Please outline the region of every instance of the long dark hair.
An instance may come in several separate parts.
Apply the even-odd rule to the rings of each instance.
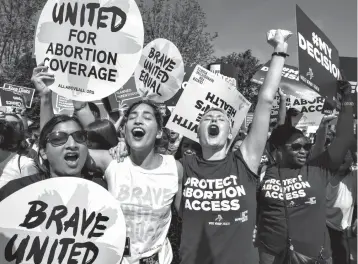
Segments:
[[[84,129],[82,125],[79,120],[74,116],[60,115],[56,115],[48,121],[44,126],[41,131],[39,138],[39,144],[38,159],[40,160],[41,157],[43,164],[38,164],[39,168],[45,173],[46,178],[50,177],[50,165],[48,161],[49,160],[43,160],[41,156],[41,151],[45,150],[46,148],[47,140],[47,136],[52,132],[56,125],[66,122],[71,121],[73,121],[79,125],[82,130]]]
[[[5,119],[7,115],[8,116],[12,116],[18,120],[15,122],[11,122],[6,120],[6,119],[1,121],[1,135],[3,136],[3,140],[0,144],[0,148],[6,150],[14,152],[16,152],[19,154],[25,153],[29,146],[26,141],[25,134],[25,130],[23,122],[21,118],[20,118],[15,114],[5,114]]]
[[[119,142],[117,136],[116,130],[112,122],[108,120],[104,119],[100,119],[93,122],[87,126],[88,138],[89,148],[91,143],[95,143],[98,144],[99,148],[98,149],[108,150],[113,147],[117,146],[118,142]]]
[[[36,159],[31,151],[29,144],[26,141],[25,127],[21,118],[15,114],[9,113],[4,114],[5,119],[0,120],[0,133],[1,137],[0,144],[0,149],[6,150],[15,153],[19,155],[17,163],[21,174],[21,168],[20,161],[22,156],[26,156],[30,158]],[[18,121],[7,121],[6,116],[14,117]]]

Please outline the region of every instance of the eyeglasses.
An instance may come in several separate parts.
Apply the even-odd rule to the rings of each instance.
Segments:
[[[87,140],[87,135],[86,131],[77,131],[70,134],[60,131],[50,133],[47,137],[46,140],[51,143],[51,145],[55,147],[58,146],[64,145],[68,140],[69,136],[73,136],[71,137],[78,143],[82,144],[86,142]]]
[[[295,144],[291,144],[290,146],[293,151],[298,151],[302,149],[302,148],[306,151],[310,151],[312,147],[312,144],[308,143],[303,145],[298,143],[293,143]]]

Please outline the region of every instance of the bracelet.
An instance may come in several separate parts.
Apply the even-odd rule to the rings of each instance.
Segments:
[[[289,56],[290,55],[284,52],[273,52],[272,54],[272,58],[273,56],[277,56],[284,57],[285,58]]]
[[[86,103],[82,104],[80,108],[74,108],[74,112],[77,112],[83,109],[87,106],[87,102],[84,102]]]
[[[354,103],[352,102],[343,102],[343,105],[346,106],[354,106]]]

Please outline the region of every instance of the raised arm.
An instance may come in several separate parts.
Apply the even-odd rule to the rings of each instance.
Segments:
[[[40,97],[40,131],[44,126],[54,115],[52,103],[52,92],[48,87],[53,83],[55,79],[53,74],[48,73],[48,67],[42,63],[33,70],[33,74],[31,79]]]
[[[89,149],[88,161],[86,165],[88,169],[94,170],[97,169],[102,170],[100,171],[105,172],[107,168],[113,159],[108,150],[93,150]]]
[[[278,114],[278,120],[277,125],[283,125],[285,124],[287,108],[286,110],[286,103],[287,95],[283,92],[281,88],[279,88],[280,102]]]
[[[282,70],[284,65],[285,57],[276,55],[272,57],[269,70],[262,86],[260,90],[252,124],[252,128],[240,147],[244,159],[252,172],[257,173],[260,162],[266,143],[268,134],[271,108],[281,79]],[[275,36],[270,44],[274,47],[274,52],[281,52],[286,53],[287,49],[287,44],[281,30],[277,30]]]
[[[323,151],[324,153],[326,138],[328,130],[328,126],[329,122],[335,118],[337,117],[334,115],[328,115],[323,117],[319,126],[319,127],[316,132],[316,136],[315,143],[313,147],[310,155],[310,159],[312,159],[316,157],[322,153]]]
[[[351,87],[348,81],[344,82],[345,83],[340,82],[341,88],[343,92],[342,105],[340,113],[338,119],[336,127],[336,136],[330,145],[327,149],[330,159],[329,168],[333,170],[338,169],[342,163],[346,154],[349,149],[354,134],[353,131],[353,103],[352,99]]]
[[[126,144],[124,140],[120,140],[117,146],[109,150],[89,150],[88,160],[87,164],[86,164],[89,169],[99,169],[103,172],[105,172],[109,165],[113,160],[117,160],[117,162],[123,162],[124,158],[124,157],[128,156],[128,153]]]

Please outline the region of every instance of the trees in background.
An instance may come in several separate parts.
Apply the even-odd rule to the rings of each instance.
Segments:
[[[252,104],[250,111],[253,111],[256,105],[257,101],[257,97],[260,85],[253,83],[250,81],[257,70],[261,68],[261,65],[256,57],[252,55],[252,51],[250,49],[243,52],[238,53],[234,52],[228,55],[220,57],[221,58],[216,58],[216,61],[220,61],[222,62],[231,64],[235,66],[238,72],[238,89]]]
[[[175,2],[168,0],[155,0],[151,1],[145,0],[139,0],[138,5],[141,11],[144,25],[145,39],[145,45],[156,38],[165,38],[173,42],[178,48],[183,58],[185,65],[190,66],[197,64],[206,65],[212,61],[214,50],[213,41],[218,37],[218,33],[210,33],[206,31],[207,26],[206,21],[206,15],[201,8],[199,4],[196,0],[176,0]]]
[[[232,64],[238,69],[238,84],[239,90],[253,105],[252,109],[256,104],[259,86],[250,82],[253,75],[260,66],[258,59],[253,56],[251,50],[239,53],[234,52],[216,59],[213,55],[215,51],[213,42],[219,35],[215,32],[207,32],[206,15],[196,0],[178,0],[174,1],[166,0],[137,0],[138,7],[141,11],[144,27],[145,41],[144,45],[157,38],[165,38],[173,42],[178,48],[182,55],[185,65],[192,66],[198,64],[205,66],[214,61],[219,60],[223,62]],[[22,86],[33,87],[31,81],[32,70],[37,65],[32,56],[37,19],[47,0],[1,0],[0,6],[0,87],[5,83],[10,83]],[[32,109],[28,111],[28,117],[36,122],[39,118],[39,98],[35,93]]]

